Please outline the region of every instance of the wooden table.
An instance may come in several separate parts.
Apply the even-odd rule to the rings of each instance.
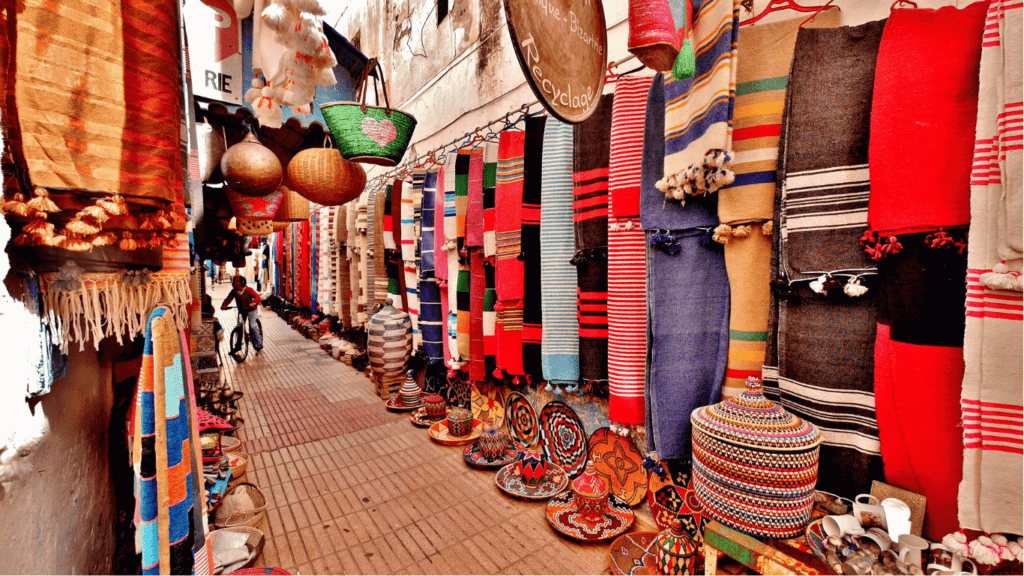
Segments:
[[[705,528],[703,549],[706,575],[718,575],[717,568],[719,558],[724,555],[735,560],[759,574],[770,575],[799,574],[797,575],[830,574],[825,565],[817,558],[785,543],[794,541],[771,541],[767,543],[727,527],[716,521],[711,521]]]

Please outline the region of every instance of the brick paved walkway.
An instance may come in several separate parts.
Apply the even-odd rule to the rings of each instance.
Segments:
[[[462,461],[461,448],[443,447],[431,441],[425,429],[413,427],[405,414],[387,413],[366,377],[322,351],[315,343],[301,336],[270,310],[261,313],[267,344],[261,355],[236,366],[223,349],[228,377],[245,396],[239,405],[246,422],[237,435],[244,441],[242,451],[253,455],[245,479],[259,486],[268,498],[268,519],[262,528],[267,538],[261,564],[304,574],[607,574],[606,544],[583,545],[560,537],[547,524],[543,503],[521,502],[505,497],[495,486],[493,472],[471,469]],[[234,309],[217,313],[228,334],[235,323]],[[218,309],[229,289],[222,284],[210,292]],[[648,514],[639,514],[636,529],[652,529]]]

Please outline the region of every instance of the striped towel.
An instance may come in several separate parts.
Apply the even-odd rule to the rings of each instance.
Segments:
[[[367,323],[369,306],[368,299],[369,293],[368,285],[369,275],[372,265],[368,266],[368,243],[367,230],[368,224],[367,213],[368,205],[372,205],[371,194],[368,189],[364,189],[358,200],[356,211],[355,224],[356,242],[354,254],[350,248],[351,257],[350,267],[354,265],[352,293],[355,308],[353,310],[354,323],[359,326],[363,326]],[[369,286],[373,286],[371,281]]]
[[[706,152],[713,150],[729,151],[732,143],[732,127],[733,105],[736,82],[736,60],[739,0],[710,0],[696,7],[693,27],[690,31],[690,41],[696,55],[696,75],[691,79],[679,81],[670,77],[665,80],[664,88],[666,104],[665,133],[665,173],[683,179],[680,173],[693,167],[704,169]],[[712,193],[717,189],[717,185],[708,189]]]
[[[573,257],[573,201],[572,178],[573,154],[573,126],[550,118],[544,134],[542,165],[540,238],[541,260],[541,280],[543,331],[541,347],[544,379],[557,387],[563,385],[575,387],[579,379],[579,324],[576,311],[576,272],[570,261]]]
[[[538,382],[544,379],[542,361],[542,307],[543,301],[541,271],[541,247],[540,236],[542,161],[544,134],[547,118],[543,116],[535,118],[526,118],[525,125],[524,172],[521,240],[524,265],[523,330],[522,334],[523,348],[522,356],[525,374]]]
[[[478,247],[483,247],[484,221],[483,192],[484,166],[484,148],[473,148],[470,153],[470,158],[468,178],[468,190],[466,218],[466,237],[465,246],[469,248]]]
[[[645,418],[644,391],[645,358],[647,349],[646,332],[646,261],[644,233],[639,224],[639,205],[645,110],[652,77],[626,77],[617,80],[612,113],[612,128],[610,138],[608,264],[608,337],[609,419],[613,422],[628,424],[642,424]]]
[[[1012,472],[1022,470],[1024,409],[1020,383],[1024,380],[1019,359],[1022,348],[1022,292],[1000,282],[1010,278],[992,270],[1004,263],[1009,273],[1020,277],[1024,239],[1021,208],[1024,190],[1021,141],[1024,112],[1024,88],[1022,84],[1022,3],[997,1],[990,4],[982,46],[979,102],[971,192],[971,222],[968,252],[968,292],[964,357],[966,365],[961,401],[964,436],[963,479],[959,487],[959,526],[991,533],[1024,533],[1022,476]]]
[[[435,279],[435,210],[436,192],[439,173],[436,169],[425,174],[421,208],[421,228],[419,252],[420,268],[420,279]]]
[[[352,296],[353,268],[349,260],[349,254],[350,238],[352,237],[350,224],[355,222],[350,216],[355,206],[355,202],[350,202],[338,208],[335,217],[336,228],[335,233],[338,240],[335,264],[337,272],[336,281],[336,292],[335,307],[341,319],[344,328],[351,329],[354,325],[355,317],[351,304]]]
[[[574,126],[573,201],[577,283],[577,317],[579,324],[579,352],[580,378],[589,386],[600,383],[602,390],[608,378],[607,356],[608,350],[608,265],[607,257],[608,239],[608,201],[610,140],[613,96],[609,94],[602,97],[593,115],[585,121]]]
[[[401,198],[401,181],[397,180],[392,184],[386,187],[386,199],[383,206],[382,237],[385,250],[395,250],[399,248],[400,238],[396,238],[394,222],[393,221],[397,216],[394,211],[394,203],[393,199],[396,193],[393,189],[398,185],[397,197]]]
[[[468,148],[463,148],[457,151],[455,159],[455,192],[456,226],[455,234],[459,240],[457,247],[461,250],[465,245],[465,240],[467,236],[467,213],[469,202],[469,190],[471,158],[473,151]]]
[[[499,303],[494,306],[497,312],[496,328],[497,354],[496,362],[498,367],[513,376],[524,375],[522,349],[523,309],[523,262],[520,258],[523,202],[523,161],[525,133],[517,131],[503,131],[500,137],[497,171],[495,227],[496,233],[496,296]]]
[[[422,340],[419,327],[419,305],[417,255],[417,245],[419,237],[417,231],[420,221],[420,208],[426,171],[418,170],[414,172],[412,186],[405,185],[401,201],[401,219],[402,235],[401,252],[404,275],[403,284],[405,300],[412,325],[413,337],[413,350],[417,350]]]
[[[318,303],[318,281],[319,283],[318,270],[319,265],[318,256],[318,235],[319,229],[318,227],[319,211],[312,211],[309,215],[307,220],[309,235],[306,247],[308,257],[309,273],[307,277],[310,293],[310,308],[312,313],[315,314],[319,312]]]
[[[497,349],[496,330],[496,317],[495,306],[496,302],[495,275],[495,269],[492,262],[484,260],[485,288],[483,306],[483,338],[486,376],[490,379],[496,368],[496,353]]]
[[[878,263],[882,294],[879,298],[878,329],[875,345],[877,414],[886,482],[925,495],[930,502],[951,502],[956,498],[963,467],[963,436],[957,428],[961,421],[960,394],[964,377],[964,304],[966,296],[967,258],[954,244],[932,248],[926,231],[971,223],[970,191],[973,133],[977,119],[980,62],[988,2],[978,2],[960,10],[950,7],[933,10],[895,10],[887,21],[878,52],[871,115],[870,161],[872,189],[867,223],[879,232],[900,234],[901,252],[883,257]],[[923,536],[936,540],[960,527],[952,506],[937,506],[926,515]],[[950,241],[965,242],[964,229],[949,231]],[[884,154],[903,153],[899,167]],[[935,66],[934,55],[949,54],[940,67]],[[883,78],[882,74],[900,73],[901,81]],[[898,172],[905,175],[900,186],[894,178]]]
[[[484,149],[484,163],[482,199],[483,207],[483,245],[485,257],[494,258],[496,254],[495,221],[495,190],[496,186],[499,143],[495,142],[486,142]]]
[[[456,166],[458,162],[458,155],[452,155],[444,167],[443,178],[445,199],[444,208],[444,229],[446,240],[445,256],[447,273],[447,307],[446,328],[445,333],[448,337],[449,359],[449,367],[459,362],[461,358],[458,348],[457,335],[457,315],[458,307],[457,302],[459,270],[457,211],[456,172]]]
[[[455,332],[449,335],[457,340],[457,356],[453,355],[454,359],[461,363],[469,363],[472,359],[472,339],[471,300],[471,269],[469,263],[464,264],[460,263],[457,274],[456,297],[456,310],[453,316],[450,312],[450,319],[455,318],[455,324],[448,329]]]
[[[648,335],[649,346],[645,390],[647,437],[648,449],[662,459],[689,459],[691,448],[690,414],[695,409],[718,401],[726,364],[728,343],[729,292],[723,256],[716,243],[707,241],[708,231],[717,224],[717,194],[687,201],[685,206],[664,202],[664,195],[654,186],[665,162],[663,142],[657,135],[663,131],[664,92],[660,73],[652,82],[646,111],[640,209],[644,229],[652,221],[666,222],[671,241],[663,242],[664,231],[650,230],[646,232],[648,258],[647,273]]]
[[[442,309],[439,289],[435,279],[426,279],[419,282],[420,311],[419,320],[419,326],[425,351],[429,360],[434,361],[443,360],[444,356],[442,348]]]
[[[299,223],[300,234],[296,244],[298,253],[297,264],[297,268],[299,275],[297,289],[299,297],[300,306],[312,312],[311,275],[313,264],[311,261],[311,231],[310,222],[307,220]]]
[[[766,396],[780,401],[790,412],[817,425],[825,438],[820,453],[821,470],[842,468],[845,473],[821,475],[818,486],[823,490],[850,497],[869,490],[872,480],[882,478],[874,392],[875,366],[872,360],[878,291],[873,276],[865,276],[868,292],[857,298],[844,295],[842,284],[825,295],[814,293],[807,282],[823,272],[868,270],[873,266],[856,244],[866,228],[866,210],[869,191],[866,162],[875,60],[885,22],[875,22],[856,27],[799,30],[787,93],[786,132],[781,142],[779,163],[782,177],[773,241],[771,277],[778,281],[800,280],[781,293],[771,293],[765,365],[762,369]],[[841,283],[849,282],[849,276],[835,276]],[[835,88],[826,93],[820,89],[824,84]]]
[[[484,327],[484,303],[486,291],[486,285],[485,260],[482,255],[482,251],[474,248],[470,253],[471,282],[470,291],[470,342],[469,375],[470,380],[474,382],[484,382],[491,376],[487,370],[486,351]]]

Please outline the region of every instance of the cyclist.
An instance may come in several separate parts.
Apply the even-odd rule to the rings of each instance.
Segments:
[[[263,349],[262,335],[258,329],[256,323],[258,307],[260,303],[260,295],[251,287],[246,287],[246,278],[236,275],[232,280],[232,291],[222,304],[220,309],[225,310],[232,301],[236,301],[239,310],[248,323],[250,332],[254,347],[257,352]],[[232,354],[239,350],[231,350]]]

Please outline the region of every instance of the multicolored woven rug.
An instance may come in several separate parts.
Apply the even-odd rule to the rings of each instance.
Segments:
[[[498,368],[513,376],[524,375],[522,353],[524,264],[520,257],[522,253],[521,241],[523,202],[523,159],[526,133],[517,131],[503,131],[500,137],[496,182],[495,240],[496,244],[495,272],[496,276],[496,362]]]
[[[526,375],[539,383],[544,379],[541,344],[543,337],[543,301],[541,271],[541,243],[540,239],[542,162],[547,116],[525,119],[524,178],[521,239],[524,266],[523,348],[522,357]]]

